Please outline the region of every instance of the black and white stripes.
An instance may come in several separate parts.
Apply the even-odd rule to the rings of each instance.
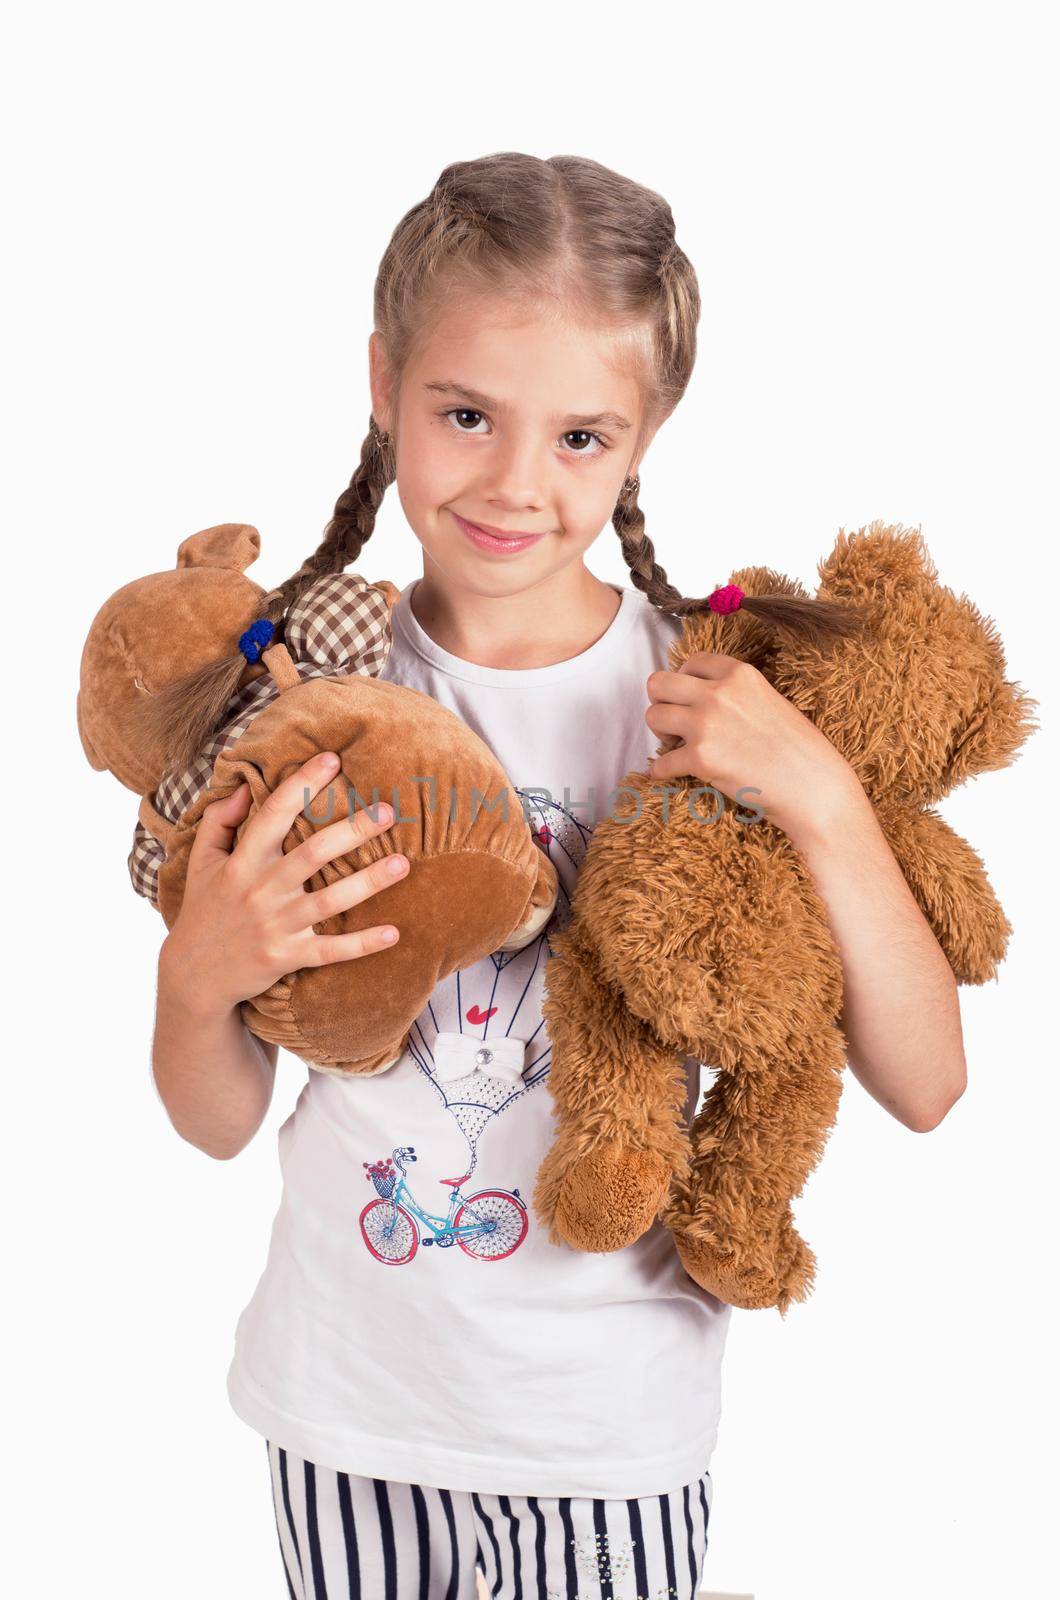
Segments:
[[[277,1527],[289,1600],[477,1600],[476,1566],[491,1600],[695,1600],[707,1547],[712,1486],[710,1474],[668,1494],[628,1500],[498,1495],[448,1490],[362,1477],[316,1466],[268,1441],[267,1446]]]

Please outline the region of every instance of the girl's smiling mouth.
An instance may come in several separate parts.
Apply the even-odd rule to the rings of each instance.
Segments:
[[[503,535],[497,530],[492,530],[466,520],[454,511],[451,513],[460,529],[478,548],[508,553],[513,553],[526,548],[545,537],[545,533],[533,534]]]

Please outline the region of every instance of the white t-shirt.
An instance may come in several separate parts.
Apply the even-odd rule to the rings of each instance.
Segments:
[[[550,1048],[540,1008],[551,931],[566,925],[573,886],[595,821],[608,816],[611,795],[628,771],[643,768],[659,742],[644,720],[647,675],[669,666],[668,648],[682,626],[629,586],[607,631],[580,655],[545,667],[507,671],[468,663],[440,648],[419,625],[409,605],[414,579],[393,608],[394,640],[382,677],[426,693],[461,717],[494,751],[556,867],[562,885],[554,918],[524,950],[492,954],[441,983],[415,1024],[399,1062],[376,1076],[344,1078],[312,1071],[278,1137],[283,1190],[264,1271],[238,1322],[227,1390],[235,1413],[262,1434],[317,1465],[362,1475],[456,1490],[522,1495],[628,1498],[664,1493],[698,1479],[708,1469],[720,1418],[720,1368],[732,1308],[704,1291],[684,1272],[668,1231],[659,1221],[635,1244],[611,1253],[586,1253],[550,1243],[531,1206],[537,1169],[553,1141],[554,1117],[548,1083]],[[700,1089],[699,1063],[688,1058],[687,1123],[694,1116]],[[394,1177],[398,1210],[387,1198]]]

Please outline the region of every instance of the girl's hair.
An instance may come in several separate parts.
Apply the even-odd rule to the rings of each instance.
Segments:
[[[612,327],[641,384],[645,428],[668,417],[684,394],[694,366],[700,297],[695,271],[676,241],[671,208],[659,194],[591,160],[570,155],[540,159],[515,151],[450,164],[442,171],[429,195],[409,210],[397,225],[382,258],[374,287],[374,318],[397,389],[410,358],[443,305],[458,295],[485,290],[583,313],[588,322]],[[273,623],[278,641],[285,612],[309,584],[356,561],[370,536],[386,489],[394,480],[393,444],[370,417],[358,464],[335,507],[318,547],[287,580],[264,596],[261,613]],[[240,650],[143,702],[144,726],[182,764],[197,754],[238,685],[248,662]],[[679,616],[705,612],[709,601],[682,597],[657,562],[638,500],[639,478],[624,483],[612,519],[633,582],[659,610]],[[745,596],[740,607],[785,632],[821,643],[855,630],[857,617],[849,608],[810,596]]]

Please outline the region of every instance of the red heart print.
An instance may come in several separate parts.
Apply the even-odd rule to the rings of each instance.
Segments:
[[[498,1008],[494,1006],[487,1011],[483,1012],[477,1005],[473,1005],[466,1013],[466,1018],[471,1024],[476,1025],[482,1024],[489,1020],[496,1012]]]

